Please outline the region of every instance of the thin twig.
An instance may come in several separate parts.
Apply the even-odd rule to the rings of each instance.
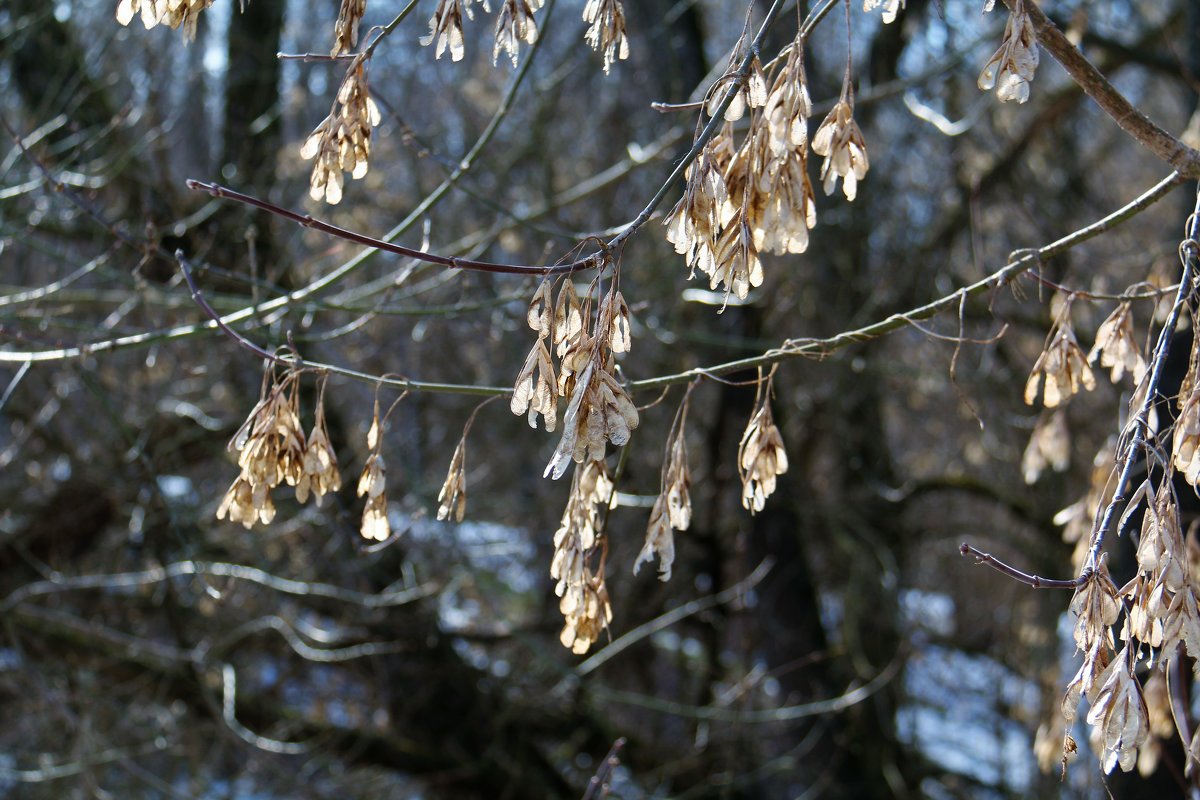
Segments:
[[[774,566],[774,559],[766,558],[748,575],[736,584],[718,593],[694,600],[677,607],[637,627],[613,641],[606,647],[579,664],[572,673],[578,677],[587,675],[632,645],[686,618],[714,607],[735,601],[763,580]]]
[[[602,761],[596,773],[589,781],[588,787],[582,800],[597,800],[608,795],[608,783],[615,769],[619,764],[619,753],[626,743],[625,737],[619,737],[615,741]],[[596,795],[598,789],[602,794]]]
[[[1037,265],[1039,260],[1064,252],[1105,232],[1135,216],[1168,195],[1184,179],[1177,173],[1173,173],[1125,206],[1093,223],[1038,249],[1027,251],[987,277],[923,306],[897,313],[869,325],[822,339],[789,339],[780,346],[757,356],[631,382],[630,389],[636,391],[688,383],[698,376],[710,377],[749,370],[797,357],[820,358],[851,345],[883,336],[908,325],[914,320],[924,320],[958,308],[963,298],[971,298],[1005,285]],[[212,320],[205,323],[186,325],[53,350],[0,351],[0,363],[53,361],[189,337],[208,329],[217,328]],[[385,379],[383,384],[414,391],[477,395],[510,394],[512,388]],[[323,279],[286,296],[266,302],[254,309],[244,309],[221,317],[227,325],[245,319],[255,311],[273,310],[290,305],[291,301],[305,299],[327,282]],[[381,381],[378,376],[339,366],[307,361],[306,365],[370,383]]]
[[[512,274],[531,274],[539,276],[564,274],[604,266],[606,254],[602,251],[565,264],[539,265],[522,265],[482,261],[442,255],[400,245],[334,225],[307,214],[294,211],[273,203],[217,184],[189,179],[185,182],[188,188],[207,193],[216,198],[233,200],[263,210],[311,229],[374,249],[392,253],[427,263],[436,264],[462,270]]]
[[[869,682],[831,698],[770,709],[736,709],[713,706],[699,706],[681,703],[661,698],[596,686],[591,689],[598,698],[672,715],[703,720],[709,720],[741,724],[765,724],[789,722],[841,712],[868,699],[894,679],[905,662],[898,654],[885,668]]]
[[[350,53],[344,53],[336,55],[317,53],[289,54],[281,52],[277,52],[276,57],[279,60],[293,60],[300,61],[304,63],[319,62],[337,62],[350,61],[356,58],[358,54]]]
[[[968,544],[962,543],[959,549],[962,556],[973,556],[978,564],[985,564],[1015,580],[1035,588],[1054,589],[1077,589],[1086,582],[1086,576],[1068,580],[1043,578],[1023,572],[1001,561],[990,554],[979,550]]]
[[[250,582],[288,595],[328,599],[374,609],[403,605],[431,595],[438,590],[434,583],[398,590],[388,590],[378,593],[366,593],[325,583],[284,578],[247,565],[220,562],[182,561],[137,572],[73,576],[29,583],[13,591],[0,604],[0,614],[8,614],[19,605],[31,598],[69,591],[92,590],[125,591],[170,580],[177,577],[198,575],[227,578]]]

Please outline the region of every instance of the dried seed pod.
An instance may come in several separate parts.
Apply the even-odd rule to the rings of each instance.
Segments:
[[[588,0],[583,12],[583,18],[590,26],[585,34],[585,39],[594,50],[602,53],[604,71],[607,75],[614,61],[627,59],[629,55],[624,9],[620,0]]]
[[[1002,44],[986,64],[978,79],[978,87],[985,92],[995,88],[997,99],[1004,103],[1013,100],[1023,104],[1028,100],[1030,88],[1039,60],[1035,29],[1022,0],[1015,0],[1006,28]]]
[[[743,486],[742,505],[753,514],[764,509],[766,499],[775,491],[777,476],[785,473],[788,468],[788,461],[781,434],[774,423],[770,405],[772,379],[768,377],[765,389],[760,394],[760,401],[744,432],[739,446],[738,459],[739,472]]]
[[[659,576],[662,581],[669,581],[675,553],[673,531],[684,531],[689,527],[691,518],[690,481],[685,436],[686,416],[689,399],[685,396],[668,439],[662,475],[660,493],[651,511],[645,542],[633,566],[633,573],[637,574],[642,563],[649,563],[657,556],[659,560]]]
[[[437,513],[437,520],[453,520],[459,522],[463,520],[465,514],[466,500],[465,469],[465,431],[463,437],[459,441],[453,453],[446,479],[438,497],[439,507]]]
[[[343,193],[343,172],[349,172],[354,179],[360,179],[368,173],[372,130],[381,123],[381,115],[377,106],[369,94],[366,63],[361,55],[352,62],[340,87],[332,112],[310,133],[299,153],[303,159],[315,159],[310,181],[310,196],[314,201],[323,199],[330,204],[339,204]]]
[[[826,195],[832,194],[840,177],[843,182],[843,191],[847,201],[853,201],[856,196],[858,182],[864,178],[869,168],[869,164],[865,141],[853,117],[853,95],[847,83],[841,99],[829,113],[813,137],[812,148],[814,152],[825,157],[820,173]]]
[[[353,51],[358,41],[359,24],[366,11],[366,0],[341,0],[338,19],[335,24],[335,42],[330,55],[335,56]]]
[[[304,453],[302,474],[296,484],[296,495],[299,502],[306,502],[310,492],[315,498],[317,505],[321,505],[324,495],[341,489],[341,479],[336,454],[330,442],[325,423],[324,406],[325,388],[327,378],[323,375],[318,393],[314,425],[309,435],[307,446]]]
[[[1045,379],[1043,403],[1046,408],[1054,408],[1063,403],[1082,388],[1090,391],[1095,388],[1095,378],[1074,335],[1069,316],[1070,305],[1068,301],[1063,307],[1049,340],[1035,363],[1026,385],[1024,396],[1026,404],[1032,405],[1037,399],[1042,378]]]
[[[555,551],[550,570],[551,577],[556,581],[555,592],[560,598],[560,611],[564,616],[564,626],[560,638],[561,643],[577,654],[584,654],[612,620],[612,611],[605,585],[603,561],[595,574],[587,564],[601,543],[603,515],[613,501],[613,484],[602,461],[589,461],[576,469],[564,514],[554,538]]]
[[[448,48],[453,62],[461,61],[464,55],[462,19],[465,15],[467,19],[473,19],[472,0],[440,0],[429,22],[430,32],[419,40],[421,45],[430,46],[436,39],[435,59],[439,59]],[[490,10],[485,0],[481,3],[485,12]]]
[[[1049,413],[1043,413],[1036,425],[1023,455],[1021,469],[1026,484],[1034,484],[1047,466],[1058,472],[1064,472],[1070,464],[1070,434],[1065,413],[1061,408]]]
[[[1126,301],[1118,305],[1097,331],[1095,343],[1087,358],[1088,362],[1094,364],[1099,358],[1100,366],[1110,370],[1111,380],[1117,384],[1126,372],[1133,374],[1134,384],[1139,384],[1146,370],[1146,363],[1135,340],[1130,302]]]
[[[495,39],[493,51],[493,65],[497,62],[500,52],[504,51],[510,56],[513,67],[517,65],[521,41],[531,45],[538,40],[538,29],[533,14],[543,6],[543,0],[501,0],[501,4],[496,16]]]

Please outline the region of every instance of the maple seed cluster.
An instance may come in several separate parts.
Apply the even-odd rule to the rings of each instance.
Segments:
[[[723,115],[727,124],[712,138],[686,172],[687,182],[683,196],[666,218],[667,238],[687,261],[693,278],[698,271],[708,276],[711,289],[722,285],[726,292],[744,300],[751,288],[762,285],[764,275],[759,253],[798,254],[807,250],[810,230],[817,224],[814,195],[807,169],[809,142],[806,123],[812,112],[803,63],[803,39],[797,37],[769,82],[756,55],[749,60],[749,72],[742,80],[732,65],[745,59],[745,41],[737,48],[729,70],[712,88],[705,112],[715,115],[731,90],[736,90]],[[751,125],[740,146],[735,146],[732,124],[751,110]],[[856,162],[865,176],[865,148]]]
[[[238,453],[238,462],[241,472],[224,497],[216,513],[218,519],[228,519],[250,529],[256,522],[271,523],[276,513],[270,492],[282,483],[295,487],[297,500],[304,503],[311,494],[319,505],[325,493],[341,488],[336,458],[325,428],[323,409],[323,383],[313,430],[306,441],[300,422],[298,393],[300,372],[292,370],[276,381],[272,375],[269,390],[264,380],[264,394],[229,444],[229,451]]]
[[[588,0],[583,12],[583,18],[590,26],[585,34],[585,40],[594,50],[602,53],[604,73],[608,74],[611,66],[617,59],[626,60],[629,55],[624,9],[620,0]]]
[[[1069,313],[1071,304],[1069,299],[1064,304],[1046,345],[1039,356],[1027,381],[1024,394],[1025,404],[1032,405],[1036,402],[1044,376],[1043,404],[1047,408],[1054,408],[1065,402],[1082,388],[1092,391],[1095,387],[1095,378],[1079,345],[1071,325]]]
[[[739,475],[743,486],[742,506],[753,514],[764,509],[766,499],[775,491],[777,477],[788,470],[788,461],[781,434],[774,422],[770,406],[773,380],[768,377],[765,389],[760,391],[759,403],[744,432],[738,450]]]
[[[160,24],[166,25],[173,30],[182,29],[185,42],[194,41],[196,35],[199,15],[213,4],[213,0],[120,0],[116,12],[116,19],[122,26],[128,26],[134,17],[139,15],[145,28],[150,29]]]
[[[468,19],[473,19],[473,0],[440,0],[429,22],[430,32],[419,40],[423,46],[429,46],[436,41],[435,59],[439,59],[448,48],[452,62],[462,61],[464,50],[462,21],[464,16]],[[481,4],[485,12],[491,12],[487,2],[483,0]]]
[[[843,193],[848,201],[853,201],[857,193],[857,183],[863,179],[868,171],[869,165],[864,138],[853,117],[853,93],[848,83],[844,88],[842,97],[830,112],[815,133],[812,146],[814,152],[825,157],[821,170],[821,177],[826,195],[833,194],[838,178],[842,179]]]
[[[513,68],[517,66],[521,41],[533,46],[538,38],[538,29],[533,16],[536,11],[542,8],[543,0],[501,0],[501,4],[496,16],[495,35],[492,57],[495,66],[501,50],[508,54],[512,62]]]
[[[1035,29],[1025,6],[1025,0],[1015,0],[1006,27],[1002,44],[986,64],[978,79],[978,87],[983,91],[995,90],[997,99],[1002,102],[1015,101],[1025,103],[1029,97],[1030,89],[1039,61]],[[989,2],[987,10],[991,9],[993,2]]]
[[[615,354],[628,352],[631,347],[630,315],[626,302],[614,282],[593,314],[591,297],[582,305],[570,280],[564,280],[552,307],[552,286],[547,279],[538,287],[527,314],[528,324],[539,336],[516,380],[509,409],[516,415],[527,414],[531,427],[536,427],[538,414],[542,415],[548,432],[556,428],[558,397],[567,398],[567,406],[562,419],[563,429],[559,443],[543,474],[559,480],[571,462],[598,461],[604,459],[607,443],[622,447],[639,423],[638,412],[628,394],[614,376]],[[552,343],[559,360],[559,371],[556,379],[549,348]]]
[[[383,424],[387,420],[380,418],[378,401],[376,401],[371,425],[366,436],[369,454],[364,464],[356,489],[357,496],[366,498],[365,504],[360,526],[360,533],[364,539],[382,542],[391,537],[391,528],[388,516],[388,503],[385,492],[386,486],[386,465],[381,453]]]
[[[1147,368],[1145,360],[1135,338],[1130,301],[1122,301],[1098,329],[1094,345],[1088,356],[1088,362],[1094,364],[1098,359],[1101,367],[1110,370],[1110,376],[1113,383],[1119,382],[1126,373],[1132,374],[1135,384],[1140,384]]]
[[[612,620],[612,611],[605,583],[605,570],[603,554],[594,572],[590,564],[593,556],[604,549],[602,523],[614,497],[614,486],[602,461],[590,460],[575,469],[570,495],[554,540],[555,549],[550,571],[551,577],[556,580],[555,593],[560,599],[560,611],[565,617],[560,642],[578,655],[586,652]]]
[[[661,490],[652,508],[644,544],[633,566],[633,574],[637,574],[642,563],[652,562],[657,555],[659,562],[658,570],[661,581],[670,580],[675,553],[673,531],[685,531],[690,525],[692,510],[689,490],[690,482],[690,473],[687,461],[685,430],[688,401],[685,397],[668,440],[661,481]]]
[[[306,160],[315,159],[310,182],[310,198],[333,204],[340,203],[343,192],[343,172],[349,172],[354,179],[360,179],[368,173],[372,129],[380,124],[381,116],[378,107],[369,95],[365,57],[361,55],[354,59],[341,85],[331,113],[310,133],[299,154]]]
[[[352,52],[358,41],[359,26],[366,9],[366,0],[341,0],[339,15],[335,24],[335,30],[334,34],[335,42],[331,52],[331,56]]]

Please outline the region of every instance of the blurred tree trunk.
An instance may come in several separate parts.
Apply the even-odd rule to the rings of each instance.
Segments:
[[[238,186],[253,187],[260,196],[269,197],[275,187],[278,158],[282,145],[282,128],[280,122],[280,63],[278,58],[284,21],[285,0],[252,0],[229,25],[221,152],[222,178]],[[247,260],[248,235],[253,236],[256,258],[265,276],[282,285],[288,285],[285,269],[274,259],[277,223],[247,209],[230,206],[224,209],[221,229],[227,234],[216,242],[218,248],[229,247],[222,255],[228,267],[236,269]]]
[[[9,11],[15,21],[24,18],[25,23],[17,26],[21,31],[10,57],[14,84],[25,106],[40,123],[59,113],[66,113],[70,121],[68,128],[51,137],[50,141],[58,140],[68,133],[80,130],[100,129],[110,124],[116,115],[112,100],[105,86],[91,75],[87,67],[86,57],[73,28],[55,17],[52,4],[37,0],[11,0]]]

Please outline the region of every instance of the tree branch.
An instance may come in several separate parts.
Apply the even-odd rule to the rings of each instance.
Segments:
[[[1152,121],[1124,97],[1104,76],[1068,39],[1034,2],[1026,2],[1024,7],[1034,26],[1039,43],[1064,69],[1072,79],[1103,111],[1136,140],[1185,178],[1192,179],[1200,178],[1200,152],[1190,147]],[[1004,0],[1010,7],[1013,0]]]
[[[1007,576],[1034,588],[1055,589],[1077,589],[1086,582],[1086,575],[1078,578],[1066,580],[1058,579],[1048,579],[1023,572],[1001,561],[990,554],[979,550],[968,544],[962,543],[959,549],[961,555],[965,557],[969,555],[975,557],[977,563],[987,565]]]

